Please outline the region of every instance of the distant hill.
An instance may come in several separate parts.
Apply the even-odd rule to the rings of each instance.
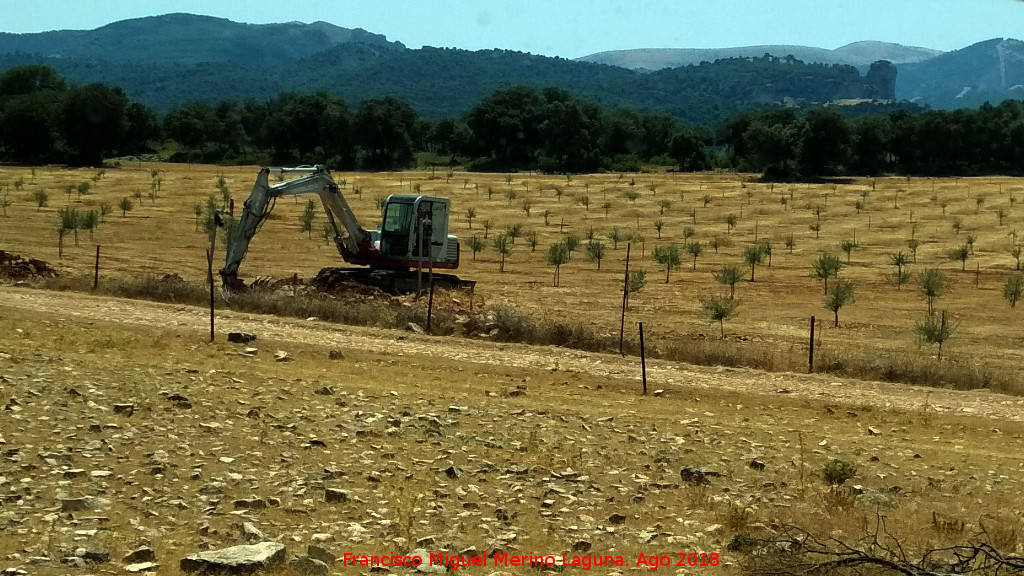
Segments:
[[[714,49],[673,49],[669,48],[608,51],[593,54],[577,59],[583,61],[611,65],[637,70],[656,70],[667,68],[694,65],[704,61],[711,62],[719,59],[760,57],[767,53],[780,58],[791,55],[797,59],[809,63],[836,64],[865,68],[875,61],[887,60],[895,64],[919,62],[940,55],[942,51],[875,41],[864,41],[850,44],[834,50],[795,45],[767,45]]]
[[[346,29],[324,22],[257,25],[238,23],[226,19],[178,13],[116,22],[100,28],[86,31],[68,30],[28,34],[0,33],[0,54],[22,53],[74,61],[196,64],[206,62],[219,62],[246,65],[275,65],[289,63],[349,42],[399,49],[405,48],[401,43],[387,41],[386,37],[357,29]]]
[[[947,109],[977,106],[987,101],[996,104],[1006,99],[1024,99],[1024,42],[1012,39],[992,39],[918,63],[900,66],[896,92],[898,98],[927,103],[933,107]]]
[[[427,47],[413,51],[380,35],[321,22],[254,25],[190,14],[174,14],[118,22],[90,31],[60,31],[31,34],[0,34],[0,71],[26,64],[49,65],[75,84],[98,82],[121,87],[128,96],[163,113],[192,100],[212,104],[224,99],[265,99],[286,91],[307,92],[322,90],[343,98],[353,108],[366,99],[393,96],[408,103],[427,119],[464,114],[490,92],[514,85],[559,88],[609,108],[623,107],[646,113],[663,113],[690,124],[712,125],[747,109],[778,105],[802,106],[844,99],[895,99],[896,70],[888,65],[860,71],[852,65],[805,63],[798,58],[816,59],[815,54],[831,54],[862,63],[883,54],[911,58],[916,49],[870,42],[852,44],[835,51],[775,50],[776,56],[763,57],[772,47],[759,47],[749,56],[730,58],[728,50],[715,53],[716,62],[641,72],[621,67],[503,50],[472,51]]]

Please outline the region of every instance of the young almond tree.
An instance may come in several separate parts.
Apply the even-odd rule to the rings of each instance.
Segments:
[[[1013,309],[1017,303],[1024,294],[1024,275],[1018,273],[1008,279],[1003,288],[1003,295]]]
[[[606,246],[602,241],[591,239],[586,246],[586,254],[589,259],[596,262],[598,271],[601,269],[601,262],[604,257],[606,250]]]
[[[122,212],[122,218],[124,218],[127,212],[133,210],[134,204],[131,199],[127,197],[123,197],[118,203],[118,207]]]
[[[560,285],[560,269],[561,265],[565,264],[570,260],[571,254],[564,242],[560,242],[550,246],[546,256],[547,264],[555,267],[553,283],[556,287]]]
[[[80,217],[77,210],[67,207],[58,210],[58,221],[56,229],[58,233],[58,257],[62,259],[63,247],[63,238],[68,232],[77,231],[79,224]]]
[[[927,269],[920,273],[918,277],[919,288],[922,294],[926,299],[928,307],[928,316],[934,315],[934,302],[946,292],[947,285],[945,276],[938,269]]]
[[[830,254],[825,253],[820,255],[818,259],[812,264],[812,277],[823,280],[824,284],[824,294],[828,295],[828,277],[837,277],[843,265],[839,258]]]
[[[939,318],[931,313],[924,321],[917,324],[916,329],[917,334],[920,340],[925,343],[938,345],[938,360],[941,361],[943,344],[951,338],[954,328],[947,320],[945,311],[944,309]]]
[[[720,336],[724,340],[724,321],[731,318],[735,313],[738,306],[738,301],[730,297],[728,298],[715,296],[701,302],[701,312],[709,321],[719,323],[720,327]]]
[[[608,237],[613,243],[613,249],[617,250],[618,243],[625,241],[628,236],[626,232],[620,228],[616,227],[609,233]]]
[[[894,279],[897,285],[897,289],[900,290],[901,286],[910,281],[910,274],[907,268],[910,263],[910,259],[907,254],[901,251],[889,255],[890,264],[896,267],[896,272]]]
[[[484,241],[477,235],[475,234],[467,240],[467,246],[472,252],[473,260],[476,260],[477,253],[478,253],[484,249],[485,245]]]
[[[715,280],[719,283],[730,287],[730,299],[735,297],[735,285],[742,280],[742,273],[739,267],[731,265],[725,267],[715,276]]]
[[[841,249],[846,253],[847,257],[847,263],[850,263],[853,249],[859,247],[855,241],[848,239],[844,239],[840,245]]]
[[[962,271],[966,271],[966,260],[969,258],[970,252],[969,248],[966,244],[954,249],[949,252],[949,257],[951,261],[961,261],[962,265]]]
[[[501,259],[499,272],[504,273],[504,266],[506,257],[510,256],[512,251],[513,245],[509,238],[506,234],[500,234],[493,239],[492,244],[494,248],[499,254]]]
[[[475,207],[467,207],[466,217],[468,222],[469,229],[472,229],[472,220],[477,216]]]
[[[90,210],[81,214],[79,225],[80,228],[89,232],[90,242],[93,238],[94,232],[98,227],[100,222],[100,216],[98,210]]]
[[[310,240],[314,221],[316,216],[315,211],[315,202],[311,199],[307,201],[303,212],[299,218],[302,231],[308,233]]]
[[[670,244],[656,247],[652,254],[653,259],[659,264],[665,266],[666,270],[666,284],[669,283],[671,268],[678,267],[681,263],[681,252],[679,246],[674,244]]]
[[[832,287],[827,292],[824,301],[824,307],[828,310],[834,312],[834,327],[839,328],[839,310],[847,304],[854,302],[854,289],[852,283],[840,280]]]
[[[702,255],[704,251],[704,246],[698,241],[694,241],[696,242],[691,242],[686,245],[686,251],[692,256],[693,260],[693,270],[696,270],[696,265],[698,257]]]
[[[757,245],[747,246],[743,254],[744,262],[750,266],[751,272],[749,281],[754,283],[755,277],[755,269],[756,265],[761,264],[764,257],[764,253],[761,246]]]

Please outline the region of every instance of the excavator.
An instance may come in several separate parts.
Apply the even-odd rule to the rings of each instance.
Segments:
[[[459,267],[460,247],[457,236],[448,234],[449,199],[414,195],[390,195],[383,204],[381,228],[367,231],[361,226],[328,170],[321,165],[290,168],[263,168],[258,175],[252,192],[245,202],[236,228],[227,245],[225,266],[220,272],[225,290],[243,290],[246,284],[238,278],[238,270],[251,241],[271,213],[278,198],[316,194],[320,199],[334,234],[335,245],[345,262],[369,268],[359,269],[344,269],[340,271],[359,283],[375,286],[389,293],[407,293],[424,288],[423,274],[427,273],[432,286],[443,288],[471,287],[475,282],[461,280],[451,274],[434,274],[434,270],[453,270]],[[281,174],[300,174],[300,177],[270,185],[271,173]]]

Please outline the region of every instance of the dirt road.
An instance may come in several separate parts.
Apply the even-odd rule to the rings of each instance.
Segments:
[[[638,358],[580,352],[560,348],[497,343],[479,340],[425,337],[397,331],[348,326],[219,310],[217,314],[217,330],[219,334],[235,331],[255,333],[261,338],[329,347],[362,350],[397,356],[441,357],[470,364],[549,369],[599,376],[636,380],[639,390],[640,370]],[[662,361],[650,361],[647,367],[650,389],[672,389],[695,394],[708,389],[766,398],[781,394],[840,405],[913,410],[929,409],[938,412],[1010,421],[1024,421],[1024,399],[981,391],[962,392],[835,378],[827,375],[773,374],[751,370],[692,366]],[[52,313],[86,319],[116,322],[126,326],[175,327],[191,330],[203,330],[210,324],[207,311],[197,307],[2,286],[0,290],[0,313],[6,308]]]

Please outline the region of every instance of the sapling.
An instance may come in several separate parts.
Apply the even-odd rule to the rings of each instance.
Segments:
[[[738,301],[731,297],[727,298],[718,296],[714,296],[701,302],[701,312],[709,321],[719,323],[720,327],[720,337],[724,340],[724,321],[730,319],[735,313],[738,305]]]
[[[824,301],[824,307],[828,310],[834,312],[834,327],[839,328],[839,311],[844,305],[854,302],[854,289],[852,283],[846,281],[840,280],[833,285],[826,293]]]
[[[666,285],[670,280],[670,272],[673,267],[678,267],[681,263],[681,252],[679,246],[674,244],[669,244],[656,247],[652,254],[653,259],[659,264],[665,266],[666,270]]]

